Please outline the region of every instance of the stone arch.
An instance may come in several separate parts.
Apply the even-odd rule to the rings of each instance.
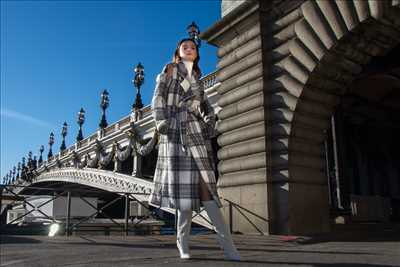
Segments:
[[[279,187],[273,189],[271,196],[289,204],[285,205],[275,206],[275,227],[271,225],[273,232],[290,233],[305,233],[327,231],[329,227],[328,202],[321,201],[327,189],[324,166],[322,142],[324,138],[324,132],[328,127],[335,106],[346,87],[370,60],[375,56],[381,56],[388,52],[396,45],[400,43],[400,1],[395,0],[377,1],[373,0],[365,1],[354,0],[346,1],[339,0],[331,1],[320,0],[314,1],[308,0],[299,7],[302,17],[293,24],[294,37],[286,41],[287,55],[272,67],[278,69],[281,74],[275,79],[278,83],[270,99],[269,129],[271,138],[269,142],[270,152],[270,178],[279,182],[289,193],[281,193]],[[316,210],[316,214],[304,214],[309,210]],[[295,201],[300,198],[304,201]]]
[[[111,192],[145,193],[150,193],[153,187],[153,183],[142,179],[110,171],[97,169],[85,168],[81,169],[70,167],[67,167],[45,172],[34,178],[31,183],[24,184],[24,186],[28,187],[37,183],[50,182],[58,182],[73,183],[100,189]],[[15,193],[21,193],[24,187],[15,189]]]

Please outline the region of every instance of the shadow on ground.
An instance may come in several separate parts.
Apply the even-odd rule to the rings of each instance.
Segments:
[[[0,235],[0,244],[18,244],[37,243],[43,243],[39,240],[27,237],[20,236],[16,236]]]

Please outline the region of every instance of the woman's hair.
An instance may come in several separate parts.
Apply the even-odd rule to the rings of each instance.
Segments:
[[[200,56],[198,47],[196,43],[192,39],[188,38],[185,38],[179,41],[174,53],[172,61],[174,63],[179,63],[181,60],[181,58],[179,54],[180,50],[180,47],[184,42],[189,41],[190,41],[195,44],[197,55],[197,56],[193,63],[193,69],[197,74],[199,78],[200,78],[202,74],[198,64],[200,60]]]

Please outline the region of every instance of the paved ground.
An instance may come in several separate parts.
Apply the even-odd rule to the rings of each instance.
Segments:
[[[0,266],[126,266],[193,266],[294,266],[298,267],[307,266],[329,267],[334,266],[348,267],[373,266],[400,266],[400,237],[389,232],[383,235],[369,235],[361,237],[355,234],[322,236],[311,238],[302,238],[294,239],[281,236],[267,236],[235,235],[234,239],[243,258],[241,262],[233,262],[225,261],[213,234],[192,236],[191,245],[193,259],[184,261],[179,259],[174,236],[76,236],[68,237],[58,236],[53,238],[40,236],[1,236],[0,261]]]

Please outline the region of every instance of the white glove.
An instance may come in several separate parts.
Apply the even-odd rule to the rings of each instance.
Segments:
[[[161,121],[156,121],[156,127],[158,131],[161,134],[165,134],[163,135],[167,134],[169,126],[168,121],[166,120],[159,120]]]
[[[198,100],[194,100],[192,101],[191,101],[189,109],[193,112],[197,114],[196,115],[201,113],[197,112],[200,110],[200,101]]]

